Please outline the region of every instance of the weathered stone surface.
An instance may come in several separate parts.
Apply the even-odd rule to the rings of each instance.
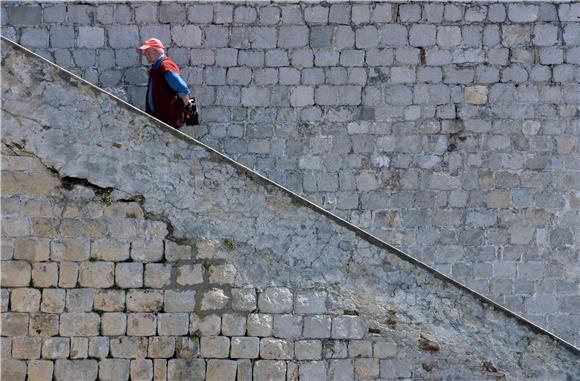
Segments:
[[[304,332],[312,328],[313,319],[305,319],[316,316],[333,340],[325,340],[323,351],[325,358],[345,358],[349,357],[346,337],[354,340],[367,333],[367,322],[371,328],[381,324],[396,325],[394,342],[400,343],[400,350],[410,357],[402,361],[386,358],[379,362],[379,376],[396,377],[412,377],[409,364],[422,362],[430,354],[416,351],[416,344],[410,345],[415,349],[411,350],[404,343],[415,343],[417,330],[432,338],[430,342],[453,342],[445,349],[452,352],[445,359],[454,359],[455,376],[461,377],[462,366],[470,374],[479,377],[483,371],[480,364],[473,365],[465,355],[465,347],[476,351],[480,358],[493,358],[494,366],[509,370],[518,378],[530,370],[541,378],[555,372],[567,373],[571,378],[576,376],[570,368],[574,354],[548,340],[540,334],[528,330],[522,325],[508,323],[505,312],[493,309],[461,287],[451,286],[429,272],[391,254],[365,239],[363,234],[348,226],[336,224],[317,211],[289,201],[286,194],[271,185],[264,187],[262,183],[254,182],[253,177],[243,177],[223,159],[208,155],[204,148],[192,146],[173,135],[165,134],[154,128],[137,114],[131,114],[133,125],[123,124],[122,133],[116,129],[107,127],[107,142],[99,135],[100,145],[92,144],[95,137],[86,137],[99,129],[83,125],[86,115],[70,123],[60,120],[48,129],[42,128],[44,118],[36,123],[27,122],[22,129],[16,116],[20,111],[17,104],[28,97],[14,97],[14,93],[3,91],[3,107],[10,107],[10,113],[3,112],[3,140],[12,143],[25,144],[25,150],[40,156],[44,163],[52,168],[58,168],[62,177],[87,178],[89,182],[96,184],[110,184],[120,194],[143,194],[143,208],[149,216],[168,219],[171,224],[171,235],[178,240],[212,239],[220,243],[227,237],[227,242],[235,242],[224,248],[220,262],[209,262],[213,265],[225,263],[236,266],[236,288],[251,285],[261,297],[271,288],[288,290],[290,302],[287,308],[287,297],[259,300],[257,312],[262,312],[261,307],[268,306],[275,314],[280,305],[284,314],[290,314],[296,306],[296,295],[304,289],[321,288],[330,293],[325,304],[329,315],[308,315],[304,320]],[[403,245],[411,245],[418,233],[423,239],[432,240],[442,239],[445,245],[437,245],[434,252],[439,257],[462,259],[467,257],[467,247],[482,247],[484,239],[518,247],[521,256],[523,248],[533,241],[523,235],[514,221],[522,221],[501,210],[487,210],[488,193],[505,189],[507,179],[500,173],[507,168],[511,170],[526,169],[518,174],[522,185],[529,189],[531,184],[542,183],[544,187],[550,184],[557,188],[562,180],[554,180],[543,175],[542,170],[549,164],[546,153],[536,154],[525,158],[521,155],[505,155],[514,147],[525,149],[529,144],[542,150],[555,145],[555,141],[542,135],[556,131],[555,124],[544,120],[536,135],[525,135],[531,139],[518,138],[519,128],[502,120],[497,120],[473,107],[458,107],[454,116],[462,119],[454,131],[467,133],[465,140],[450,136],[439,136],[439,128],[449,129],[449,124],[418,122],[417,126],[412,120],[398,121],[390,120],[404,117],[404,107],[388,107],[375,108],[375,117],[389,119],[389,124],[373,121],[367,126],[369,133],[386,136],[371,139],[363,134],[348,135],[345,127],[343,131],[343,138],[337,147],[347,147],[348,158],[337,157],[327,158],[319,156],[324,150],[308,153],[318,165],[312,171],[318,171],[335,168],[338,184],[346,192],[352,192],[356,195],[357,176],[346,168],[360,168],[367,178],[360,178],[360,184],[371,185],[370,189],[362,190],[360,200],[366,203],[373,192],[382,193],[396,190],[381,207],[396,209],[377,216],[388,229],[383,231]],[[67,87],[67,91],[57,92],[56,88],[67,80],[66,76],[53,74],[54,67],[44,67],[32,72],[25,70],[3,71],[3,80],[8,80],[10,90],[17,94],[23,87],[27,91],[51,91],[59,93],[58,97],[45,97],[59,103],[55,107],[49,102],[37,110],[39,114],[56,107],[70,111],[70,115],[75,115],[64,99],[69,91],[74,93],[72,104],[82,98],[84,114],[95,113],[107,104],[101,94],[90,93],[90,97],[83,96],[83,84],[76,83],[77,87]],[[526,82],[528,77],[520,74],[526,63],[531,59],[521,46],[527,42],[515,39],[510,42],[515,50],[510,59],[518,60],[517,66],[502,71],[503,86],[490,85],[488,103],[512,101],[515,97],[523,102],[532,102],[545,94],[544,90],[536,92],[529,84],[521,88],[516,83]],[[442,109],[438,107],[452,101],[462,104],[462,85],[474,83],[476,77],[474,68],[468,67],[459,69],[444,68],[442,80],[448,81],[449,88],[445,102],[440,104],[422,103],[420,112],[433,119]],[[463,203],[471,208],[465,211],[465,222],[451,224],[461,230],[462,234],[457,243],[451,235],[459,235],[457,230],[444,233],[433,227],[437,208],[447,208],[448,194],[466,193],[470,193]],[[164,223],[144,223],[128,218],[122,221],[127,227],[120,229],[118,221],[109,231],[119,240],[121,229],[128,239],[147,240],[146,236],[152,236],[154,240],[163,240],[168,231]],[[147,162],[147,177],[168,179],[164,181],[127,183],[127,176],[118,174],[105,163],[113,156],[116,165],[127,165],[130,169],[133,164],[122,159],[128,156],[122,153],[129,146],[132,150],[129,157],[140,156],[139,163]],[[148,302],[140,300],[148,294],[140,289],[127,291],[127,311],[142,313],[159,312],[164,305],[171,306],[171,292],[183,292],[177,285],[177,290],[168,289],[155,294],[155,307],[147,306]],[[403,154],[394,158],[391,163],[392,168],[401,169],[401,174],[390,170],[374,174],[368,166],[365,154],[375,154],[374,140],[381,146],[381,153],[393,152],[401,146]],[[558,247],[573,243],[572,231],[564,226],[550,233],[545,227],[537,228],[537,241],[541,246],[551,241]],[[312,118],[315,114],[333,121],[348,120],[351,110],[345,109],[337,110],[326,117],[326,107],[318,106],[296,116]],[[277,141],[280,131],[258,125],[249,129],[251,136],[255,139],[273,139],[273,148],[282,149]],[[498,349],[510,351],[523,342],[533,342],[536,348],[523,348],[526,358],[517,364],[508,356],[497,357]],[[377,377],[376,362],[361,358],[351,364],[359,376]],[[505,104],[501,107],[484,108],[486,113],[509,113],[520,118],[533,119],[528,111],[535,109],[529,106],[505,110]],[[88,338],[75,336],[71,341],[72,358],[87,357]],[[442,268],[466,278],[473,274],[486,274],[486,266],[478,266],[469,271],[466,266],[455,265]],[[535,314],[540,307],[549,309],[552,314],[559,305],[546,298],[537,298],[527,304],[530,314]],[[329,176],[314,172],[310,183],[299,178],[292,181],[321,189],[328,189]],[[548,266],[541,267],[539,271],[533,271],[531,266],[519,266],[521,278],[532,280],[547,275]],[[230,129],[234,135],[240,133],[240,126],[221,126],[212,125],[207,130],[210,136],[224,136]],[[432,150],[431,156],[446,155],[445,167],[433,169],[424,157],[424,149]],[[537,198],[539,207],[566,205],[561,198],[542,193]],[[406,107],[416,98],[414,85],[402,84],[397,85],[405,99],[397,99],[398,103],[408,100]],[[362,226],[372,228],[374,215],[370,211],[353,214],[354,220]],[[460,311],[459,324],[450,324],[448,320],[438,319],[439,324],[436,331],[428,324],[438,317]],[[549,212],[536,211],[524,217],[531,225],[548,219]],[[466,44],[473,47],[480,32],[474,27],[465,28]],[[271,110],[248,110],[252,117],[274,120],[276,114]],[[560,82],[570,78],[568,66],[555,69],[556,77]],[[179,168],[193,168],[190,173],[173,169],[182,175],[178,179],[166,178],[174,167]],[[400,223],[414,234],[394,234],[389,230]],[[411,330],[409,325],[401,324],[402,310],[417,323]],[[496,260],[496,253],[488,254],[483,250],[476,250],[474,255],[482,256],[484,261]],[[465,150],[469,153],[466,157],[471,168],[464,173],[462,156],[455,150]],[[305,148],[297,144],[288,144],[283,149],[289,152],[305,152]],[[74,197],[94,197],[93,192],[80,187]],[[4,66],[19,55],[18,51],[12,51],[8,55],[3,53]],[[493,206],[505,206],[505,200],[494,196],[488,199]],[[295,374],[296,365],[283,363],[284,373]],[[312,141],[315,151],[323,147],[320,136],[314,136]],[[318,59],[315,64],[332,65],[329,54]],[[291,160],[279,163],[266,161],[259,164],[265,166],[291,165]],[[193,304],[193,309],[201,307],[202,297],[209,289],[203,288],[199,291],[200,300]],[[74,166],[66,157],[69,147],[74,147]],[[111,349],[112,356],[119,358],[119,342],[113,342],[116,338],[111,341],[111,348],[117,347],[117,354]],[[408,20],[416,19],[412,7],[404,11]],[[333,194],[319,198],[330,205],[334,203]],[[385,311],[394,318],[379,323],[376,316],[385,317]],[[341,104],[341,91],[347,88],[336,89],[336,105]],[[437,373],[446,368],[447,360],[442,360],[441,366],[431,370]],[[566,160],[549,163],[555,167],[565,168]],[[30,85],[40,76],[45,87]],[[567,107],[553,109],[566,115],[571,115]],[[504,250],[501,255],[517,255],[518,250]],[[413,126],[420,129],[411,135],[400,135],[404,131],[413,130]],[[128,135],[140,137],[140,145],[130,144],[134,140]],[[507,225],[506,234],[501,234],[498,223]],[[452,10],[443,14],[446,19],[455,18]],[[571,99],[573,92],[562,92],[562,98]],[[453,212],[448,220],[438,217],[438,221],[456,221]],[[229,287],[224,287],[221,294],[230,297]],[[550,113],[549,108],[538,108],[538,113]],[[454,205],[462,204],[461,197],[453,198]],[[126,109],[120,109],[122,120],[126,120]],[[57,126],[66,125],[66,137]],[[429,191],[421,191],[426,183],[433,188]],[[66,234],[72,234],[71,224],[67,223]],[[569,271],[555,269],[556,273],[568,275]],[[372,114],[367,110],[359,115],[366,118]],[[489,339],[485,342],[477,341],[482,335]],[[153,251],[159,260],[163,260],[163,250],[160,258],[157,251]],[[79,259],[80,263],[94,263],[86,259]],[[392,93],[382,99],[394,100]],[[340,77],[333,74],[332,81],[339,81]],[[140,165],[133,172],[145,171]],[[139,351],[138,347],[126,352],[135,353]],[[289,117],[293,114],[287,109],[284,115]],[[26,80],[15,80],[13,76],[20,76]],[[493,276],[493,271],[487,269],[488,277]],[[374,177],[375,183],[363,181]],[[423,348],[437,348],[433,343]],[[268,342],[273,338],[265,336],[264,343]],[[440,373],[428,377],[445,377]],[[295,164],[297,169],[300,162],[296,156]],[[536,356],[539,352],[543,358],[541,362]],[[72,197],[67,189],[64,197]],[[562,221],[568,221],[571,217],[566,215]],[[478,283],[478,287],[486,285],[485,281]],[[174,300],[174,306],[184,301]],[[331,325],[324,325],[324,321],[332,321]],[[235,111],[237,117],[243,119],[239,112]],[[50,224],[55,230],[60,225]],[[308,135],[307,130],[302,130],[301,134]],[[228,206],[226,219],[224,205]],[[542,289],[538,295],[547,295]],[[521,364],[525,364],[526,370],[521,370]],[[478,139],[479,134],[485,134],[484,138]],[[481,232],[482,228],[486,230],[487,236]],[[414,372],[424,372],[422,367]],[[520,301],[523,309],[526,301]],[[355,93],[362,94],[360,87]],[[375,73],[380,82],[380,73]],[[337,174],[344,170],[344,176]],[[117,122],[106,125],[112,127]],[[90,118],[93,122],[99,118]],[[62,315],[78,313],[68,312]],[[461,341],[452,338],[461,337]]]

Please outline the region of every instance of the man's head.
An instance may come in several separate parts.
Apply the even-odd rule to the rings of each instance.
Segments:
[[[138,48],[141,50],[149,63],[152,64],[164,53],[164,47],[162,43],[159,39],[153,38],[149,38],[151,39],[146,40],[143,45]]]

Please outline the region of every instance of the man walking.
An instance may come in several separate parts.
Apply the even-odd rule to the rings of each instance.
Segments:
[[[184,124],[188,112],[190,112],[194,106],[189,97],[189,89],[187,85],[180,76],[180,69],[170,58],[165,55],[165,50],[164,46],[160,40],[155,38],[150,38],[143,43],[139,48],[151,66],[149,73],[149,78],[146,99],[146,112],[177,129]]]

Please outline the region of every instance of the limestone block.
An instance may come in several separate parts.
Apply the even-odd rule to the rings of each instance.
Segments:
[[[192,250],[191,246],[183,245],[179,245],[171,241],[165,240],[165,254],[166,260],[171,262],[181,260],[190,260],[192,255]]]
[[[110,313],[104,313],[101,318],[101,334],[109,336],[118,336],[125,335],[126,331],[127,323],[127,316],[125,313],[117,312],[117,313],[114,312]]]
[[[36,287],[56,287],[58,283],[58,263],[33,263],[32,270],[32,281]]]
[[[295,355],[294,355],[297,360],[320,360],[322,353],[322,342],[319,340],[301,340],[295,342],[294,347]]]
[[[16,312],[35,312],[39,311],[40,307],[41,294],[38,289],[26,288],[18,288],[11,291],[11,311]]]
[[[205,292],[202,297],[201,306],[201,310],[215,310],[225,308],[229,301],[230,297],[226,295],[224,290],[215,288],[214,288]]]
[[[26,287],[29,285],[31,277],[31,266],[29,263],[22,261],[2,261],[1,286],[4,287]]]
[[[98,314],[94,313],[87,313],[76,312],[72,313],[63,313],[60,317],[60,336],[96,336],[99,334],[100,318]]]
[[[59,329],[59,315],[55,314],[49,314],[40,313],[36,314],[30,314],[30,323],[29,334],[32,335],[49,336],[53,336],[58,335]]]
[[[403,378],[407,378],[412,376],[412,365],[406,362],[398,360],[380,360],[380,374],[382,378],[392,379]]]
[[[153,361],[149,359],[135,359],[131,361],[130,372],[130,376],[131,380],[143,380],[145,381],[153,379],[153,372],[154,374],[153,365]]]
[[[175,352],[175,338],[171,337],[149,337],[148,353],[148,357],[153,358],[171,358]]]
[[[119,336],[121,337],[110,338],[110,348],[111,356],[115,358],[143,358],[147,356],[147,345],[148,339],[144,337]]]
[[[322,314],[327,311],[326,304],[327,293],[325,291],[309,290],[305,290],[296,292],[296,297],[294,305],[294,309],[295,313],[310,314]]]
[[[99,362],[99,379],[102,380],[112,381],[123,380],[128,380],[129,377],[130,361],[125,359],[105,359]]]
[[[261,337],[270,336],[272,333],[273,320],[272,315],[264,314],[249,314],[247,320],[248,325],[247,330],[247,334],[250,336],[257,336]]]
[[[231,337],[231,350],[230,357],[235,358],[242,358],[251,359],[258,358],[260,349],[260,339],[257,337]]]
[[[230,339],[226,337],[220,336],[207,336],[201,338],[200,342],[201,346],[201,353],[202,357],[211,358],[226,358],[229,356],[230,346]]]
[[[205,361],[200,359],[192,359],[188,360],[184,359],[172,359],[168,361],[167,376],[167,380],[203,380],[205,377]]]
[[[59,279],[59,287],[66,288],[72,288],[77,286],[78,277],[79,271],[79,264],[74,262],[61,262],[59,265],[59,272],[60,270]]]
[[[235,381],[236,379],[237,362],[230,360],[223,360],[211,359],[207,361],[206,381]]]
[[[98,364],[96,360],[62,360],[60,359],[56,361],[54,374],[55,373],[55,378],[60,380],[71,379],[82,381],[92,381],[97,379],[98,368]]]
[[[204,336],[216,336],[220,334],[221,330],[221,316],[213,314],[201,317],[194,313],[190,314],[190,333],[194,334],[197,330]]]
[[[268,287],[264,292],[259,295],[258,304],[260,311],[268,313],[285,313],[292,312],[293,304],[293,297],[291,292],[289,289],[281,287]]]
[[[183,286],[190,286],[198,284],[203,283],[204,279],[204,269],[203,265],[199,264],[188,264],[177,267],[177,276],[176,280],[178,285]]]
[[[373,353],[372,344],[370,341],[358,340],[351,340],[348,345],[348,351],[349,357],[353,358],[368,357],[372,357]]]
[[[432,25],[417,24],[413,24],[410,29],[409,34],[409,43],[413,46],[422,47],[426,47],[435,45],[436,41],[436,26]]]
[[[327,375],[326,364],[324,361],[309,361],[300,364],[299,369],[299,374],[300,380],[319,380],[326,379]]]
[[[88,357],[88,337],[72,337],[70,344],[70,359],[84,359]]]
[[[303,26],[283,26],[279,28],[278,47],[283,48],[297,48],[304,47],[308,45],[308,35],[309,31],[307,27]]]
[[[0,377],[4,380],[25,381],[27,374],[27,365],[25,361],[9,360],[4,360],[0,369]]]
[[[366,327],[364,323],[360,317],[356,316],[339,316],[332,319],[332,338],[339,338],[360,339],[364,337],[366,333]]]
[[[48,239],[36,238],[20,238],[15,240],[14,254],[13,257],[16,260],[24,260],[29,262],[38,261],[46,261],[49,259],[50,247],[50,242]]]
[[[187,335],[189,331],[189,315],[186,313],[164,313],[162,314],[158,314],[158,335],[165,336],[180,336]]]
[[[124,311],[125,307],[125,290],[107,290],[97,289],[94,293],[94,309],[98,311]]]
[[[115,240],[101,239],[102,240],[96,240],[91,243],[91,257],[95,258],[102,261],[123,261],[129,259],[129,243],[119,241]]]
[[[363,358],[365,359],[356,359],[354,362],[355,370],[355,374],[361,379],[372,379],[378,377],[380,372],[379,363],[379,359],[369,359]]]
[[[144,283],[146,288],[162,288],[166,287],[170,285],[171,281],[172,266],[169,264],[146,264],[145,267]]]
[[[278,380],[284,380],[286,376],[286,364],[284,361],[266,360],[259,360],[254,363],[253,373],[255,381]]]
[[[132,263],[120,263],[116,264],[115,271],[115,284],[122,288],[138,288],[143,286],[143,263],[134,262]]]
[[[472,86],[464,88],[464,98],[467,103],[478,105],[483,105],[487,103],[487,99],[488,89],[486,86]]]
[[[167,381],[167,360],[163,359],[154,359],[153,361],[154,381]]]
[[[77,43],[78,47],[95,48],[104,47],[105,37],[104,29],[100,27],[80,26],[78,30],[78,34]]]
[[[311,316],[304,316],[304,327],[303,336],[306,338],[329,338],[331,334],[331,320],[330,316],[324,315],[315,315]]]
[[[59,358],[64,359],[68,358],[69,354],[70,340],[69,338],[54,337],[50,337],[45,340],[42,345],[42,357],[46,359],[57,359]]]
[[[330,379],[344,381],[354,381],[354,371],[353,360],[347,359],[349,360],[331,360],[330,362],[328,375]]]
[[[512,22],[521,23],[526,23],[536,21],[538,14],[538,8],[536,5],[518,4],[508,4],[508,17]]]
[[[287,340],[281,339],[267,338],[263,338],[260,342],[260,354],[261,358],[268,359],[282,359],[289,360],[293,358],[294,349],[292,342]]]
[[[222,265],[213,265],[209,267],[209,282],[212,283],[223,284],[225,285],[234,283],[236,274],[236,269],[234,265],[228,264]]]
[[[157,320],[156,314],[150,313],[130,313],[127,317],[127,336],[152,336],[156,334]]]
[[[241,315],[233,314],[224,314],[222,317],[222,334],[226,336],[244,336],[246,333],[246,317]]]
[[[193,290],[182,291],[176,290],[165,290],[164,304],[164,308],[165,312],[192,312],[195,308],[195,291]]]
[[[186,337],[176,337],[176,357],[189,359],[195,357],[200,357],[200,340],[196,338]]]
[[[83,239],[78,239],[74,240],[53,241],[51,243],[51,260],[56,261],[71,261],[75,262],[88,261],[90,256],[90,241]]]
[[[88,356],[91,358],[96,358],[101,360],[107,358],[109,351],[110,339],[107,337],[90,337],[88,345]]]
[[[191,25],[187,25],[183,26],[175,25],[172,28],[172,38],[176,45],[182,47],[187,47],[189,48],[201,46],[202,40],[202,32],[199,26]]]
[[[393,341],[389,340],[387,341],[383,341],[375,342],[373,346],[373,357],[378,358],[386,358],[395,356],[397,353],[397,345]]]
[[[94,290],[87,288],[76,288],[67,290],[66,307],[68,312],[88,312],[92,311],[93,306]]]
[[[161,260],[163,256],[163,240],[137,240],[132,242],[132,246],[131,257],[134,261],[141,262],[157,262]]]
[[[12,357],[15,359],[24,359],[29,360],[36,359],[40,358],[41,346],[42,342],[42,338],[38,337],[16,337],[12,339]]]
[[[296,338],[302,336],[303,317],[298,315],[283,314],[281,315],[274,315],[273,326],[273,336],[281,338]]]
[[[129,290],[126,297],[127,309],[128,311],[143,312],[150,312],[159,311],[163,308],[164,300],[164,295],[163,291],[157,290]],[[168,311],[167,306],[165,308],[169,313],[174,311]]]
[[[54,366],[52,361],[40,360],[36,360],[28,362],[28,381],[51,381],[53,378],[53,370]]]

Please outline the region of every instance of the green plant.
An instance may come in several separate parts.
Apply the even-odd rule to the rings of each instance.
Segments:
[[[258,308],[253,309],[250,313],[253,314],[258,314],[260,313],[260,309]]]
[[[234,250],[236,248],[236,244],[234,240],[229,238],[225,238],[223,241],[226,248],[230,250]]]
[[[96,192],[96,194],[100,196],[103,203],[108,206],[112,205],[111,195],[112,191],[112,189],[110,188],[107,188],[103,189],[98,189]]]
[[[31,279],[28,286],[30,288],[36,288],[35,284],[33,279]]]
[[[189,335],[190,339],[195,340],[199,339],[201,337],[201,333],[199,329],[193,332]]]
[[[89,259],[90,262],[96,262],[97,260],[97,258],[96,257],[92,257],[92,255]]]

